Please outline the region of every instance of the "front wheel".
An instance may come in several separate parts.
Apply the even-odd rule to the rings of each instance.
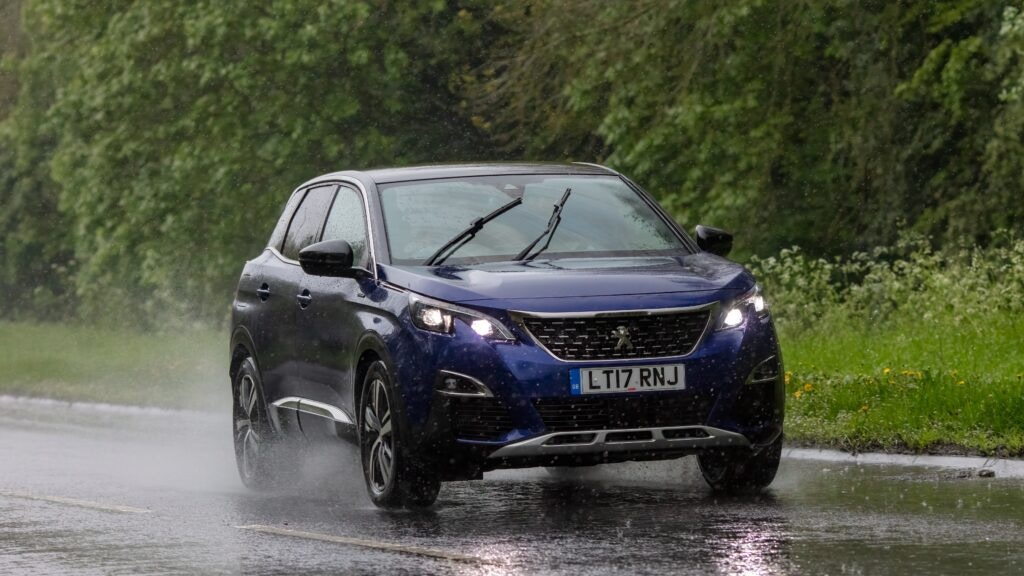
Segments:
[[[725,449],[709,451],[698,455],[698,463],[704,479],[713,490],[728,493],[756,491],[767,487],[775,478],[781,459],[783,440],[781,434],[776,440],[756,453],[748,450]]]
[[[270,454],[275,434],[269,419],[263,394],[259,371],[251,358],[246,358],[241,364],[234,378],[233,385],[233,433],[236,462],[240,478],[248,488],[260,490],[269,488],[271,484],[272,466]]]
[[[429,506],[436,500],[440,487],[439,478],[434,468],[412,455],[404,437],[404,422],[395,402],[394,387],[389,373],[384,363],[377,360],[368,369],[363,383],[359,411],[360,420],[359,439],[362,467],[369,494],[374,504],[383,508]]]

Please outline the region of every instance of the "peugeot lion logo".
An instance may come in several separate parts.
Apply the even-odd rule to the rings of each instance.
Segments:
[[[629,329],[625,326],[619,326],[612,332],[612,336],[619,338],[615,346],[615,350],[619,350],[624,347],[628,350],[632,350],[634,347],[630,339]]]

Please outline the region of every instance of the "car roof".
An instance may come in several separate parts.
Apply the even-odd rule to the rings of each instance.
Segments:
[[[529,163],[479,163],[428,165],[420,166],[337,172],[323,175],[312,180],[304,185],[341,176],[354,177],[364,181],[369,181],[380,184],[421,180],[475,176],[527,174],[605,175],[617,175],[616,171],[595,164],[579,163],[552,163],[533,162]]]

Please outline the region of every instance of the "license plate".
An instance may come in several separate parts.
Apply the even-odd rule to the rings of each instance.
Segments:
[[[642,366],[629,366],[609,368],[576,368],[570,370],[570,386],[572,395],[677,390],[685,390],[685,367],[682,363],[670,365]]]

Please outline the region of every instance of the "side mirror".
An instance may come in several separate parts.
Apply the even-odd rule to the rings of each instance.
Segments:
[[[299,253],[299,262],[303,270],[308,274],[317,276],[340,277],[350,276],[354,273],[352,268],[353,260],[353,252],[349,243],[343,240],[330,240],[317,243],[302,249]]]
[[[725,258],[731,251],[733,242],[733,234],[720,229],[702,225],[697,225],[695,229],[697,243],[700,248],[705,251]]]

